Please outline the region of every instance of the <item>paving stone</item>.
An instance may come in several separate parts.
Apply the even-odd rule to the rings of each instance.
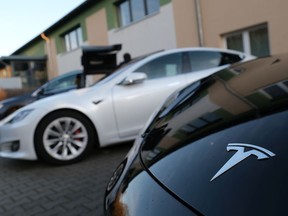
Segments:
[[[106,185],[116,166],[120,163],[131,147],[131,143],[127,143],[107,148],[95,150],[86,160],[76,164],[65,166],[54,166],[38,161],[25,161],[0,158],[0,216],[6,216],[60,216],[88,216],[92,215],[99,216],[103,216],[103,202]]]

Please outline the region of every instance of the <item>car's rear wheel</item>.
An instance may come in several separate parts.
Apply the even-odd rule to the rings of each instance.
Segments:
[[[36,152],[39,158],[47,162],[57,164],[69,164],[77,162],[81,160],[87,156],[91,150],[94,142],[95,136],[92,125],[88,119],[84,116],[76,112],[72,111],[60,111],[51,114],[44,118],[39,124],[36,130],[35,134],[34,141]]]

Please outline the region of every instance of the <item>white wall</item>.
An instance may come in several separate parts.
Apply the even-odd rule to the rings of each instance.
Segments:
[[[22,84],[21,79],[20,77],[11,77],[9,78],[1,78],[0,81],[0,90],[1,88],[6,89],[20,89],[22,88]]]
[[[160,12],[149,16],[144,18],[144,19],[122,28],[110,30],[108,34],[109,45],[118,44],[122,44],[122,49],[118,56],[118,63],[122,61],[122,55],[128,51],[132,57],[135,57],[147,54],[156,51],[169,49],[176,48],[177,46],[173,13],[172,3],[160,7]],[[82,52],[81,48],[74,50],[66,53],[58,54],[57,58],[59,75],[72,70],[78,69],[82,69],[81,60]],[[84,45],[88,45],[87,40]]]
[[[70,71],[77,70],[83,70],[83,67],[81,63],[82,52],[82,48],[79,48],[72,51],[65,53],[60,54],[57,56],[58,64],[58,68],[59,74],[57,75],[60,75]],[[90,86],[92,84],[97,80],[98,80],[103,76],[101,75],[89,75],[87,76],[86,77],[86,86]],[[84,46],[88,44],[87,43],[86,41]]]
[[[118,59],[121,61],[121,57],[123,53],[128,52],[134,57],[161,50],[166,49],[176,48],[177,44],[176,43],[175,27],[174,23],[172,3],[160,7],[160,12],[147,17],[126,27],[111,30],[108,35],[110,44],[115,44],[122,43],[122,50],[119,54],[120,58]]]
[[[80,48],[76,49],[69,52],[60,54],[57,56],[58,66],[59,75],[60,75],[66,72],[74,70],[82,69],[81,60],[82,53],[82,49]]]

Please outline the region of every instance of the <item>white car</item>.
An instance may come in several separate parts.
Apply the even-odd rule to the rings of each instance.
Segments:
[[[211,48],[183,48],[159,52],[128,63],[103,80],[88,88],[76,90],[39,100],[18,110],[1,121],[0,126],[0,157],[34,160],[40,159],[55,164],[69,164],[84,158],[95,144],[100,147],[135,139],[153,111],[174,91],[190,83],[200,79],[228,66],[232,63],[249,60],[256,57],[230,50]]]

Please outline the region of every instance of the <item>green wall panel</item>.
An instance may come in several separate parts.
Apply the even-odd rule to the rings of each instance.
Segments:
[[[87,40],[87,32],[85,19],[100,10],[104,8],[106,9],[107,28],[110,30],[116,28],[118,28],[117,9],[115,6],[115,2],[118,0],[103,0],[95,1],[95,3],[92,3],[87,7],[79,11],[77,15],[71,16],[66,17],[66,19],[60,20],[48,29],[47,28],[48,33],[45,32],[46,36],[50,38],[54,38],[56,43],[56,47],[57,53],[61,53],[65,52],[65,48],[64,43],[62,36],[74,28],[80,25],[83,31],[83,41]],[[38,42],[37,37],[31,41],[21,48],[20,48],[18,53],[16,50],[15,54],[36,55],[41,55],[45,54],[45,41],[40,38]],[[173,0],[160,0],[160,5],[162,6],[171,2]]]

